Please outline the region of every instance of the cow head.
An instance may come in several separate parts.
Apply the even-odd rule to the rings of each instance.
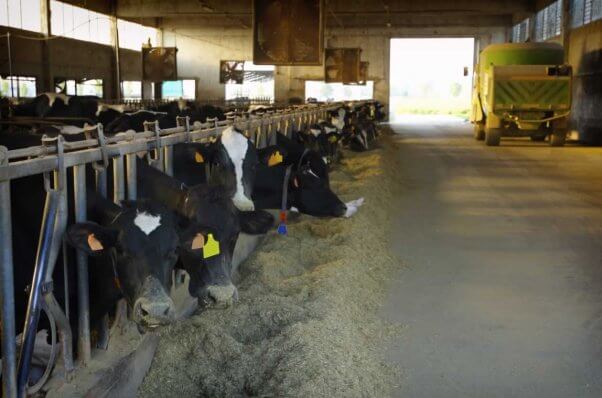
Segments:
[[[347,210],[346,206],[328,186],[328,180],[321,177],[307,163],[301,165],[297,171],[292,175],[289,184],[290,205],[298,209],[303,213],[315,216],[322,217],[332,216],[335,217],[341,217],[345,215]]]
[[[252,142],[239,131],[232,127],[228,127],[216,142],[208,144],[182,144],[187,146],[187,162],[191,164],[197,163],[195,170],[189,172],[202,172],[204,173],[204,164],[209,163],[223,170],[225,174],[229,174],[234,179],[235,185],[235,189],[231,198],[237,208],[242,211],[250,211],[254,210],[254,205],[251,199],[253,186],[255,179],[255,171],[257,164],[257,154]],[[199,168],[201,164],[203,167]]]
[[[241,229],[239,221],[239,211],[234,205],[231,198],[235,188],[233,179],[219,184],[215,183],[216,175],[222,174],[222,170],[216,170],[212,175],[212,181],[186,190],[180,211],[184,217],[182,227],[184,231],[182,248],[180,252],[180,257],[183,267],[190,276],[189,292],[192,296],[197,297],[199,306],[204,307],[210,305],[227,306],[237,299],[237,290],[232,281],[232,261],[235,245]]]
[[[110,278],[114,278],[114,282],[133,310],[133,320],[142,328],[151,328],[168,323],[174,319],[175,312],[174,305],[169,295],[172,272],[178,258],[179,239],[174,215],[161,206],[147,201],[123,202],[121,209],[117,206],[111,207],[107,205],[102,210],[103,225],[89,222],[72,225],[67,232],[67,239],[70,244],[90,255],[95,256],[105,255],[108,260],[101,263],[107,268],[103,274]]]

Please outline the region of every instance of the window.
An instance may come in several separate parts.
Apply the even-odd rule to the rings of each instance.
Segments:
[[[4,77],[0,76],[0,96],[24,98],[25,97],[34,97],[37,95],[36,84],[36,77],[14,76],[10,76]]]
[[[602,19],[602,0],[571,0],[571,27],[576,28],[597,20]]]
[[[63,93],[69,95],[87,95],[96,96],[103,99],[103,79],[85,79],[81,80],[69,79],[55,79],[55,91],[58,93]]]
[[[366,82],[366,85],[345,85],[341,83],[326,83],[322,81],[305,81],[305,95],[306,99],[310,98],[314,98],[320,101],[337,101],[360,100],[373,99],[373,81]]]
[[[255,65],[250,61],[244,62],[244,80],[243,84],[225,84],[225,100],[231,100],[244,98],[249,99],[259,99],[273,102],[275,97],[274,76],[275,67],[271,65]]]
[[[537,13],[535,19],[536,41],[544,41],[557,36],[561,34],[562,18],[562,0],[557,0]]]
[[[525,42],[529,39],[530,18],[528,18],[513,27],[513,34],[512,41],[516,43]]]
[[[142,81],[124,81],[120,84],[122,84],[122,94],[124,100],[142,100]]]
[[[182,99],[195,100],[196,96],[196,80],[190,80],[186,80],[166,81],[162,83],[162,99],[173,100]]]
[[[0,0],[0,25],[8,26],[21,29],[39,32],[41,31],[40,5],[40,0]]]
[[[75,39],[109,45],[111,44],[111,21],[109,16],[82,8],[74,6],[54,0],[51,0],[50,4],[51,8],[51,30],[53,35],[63,36]]]
[[[150,40],[151,45],[156,45],[157,41],[157,34],[158,30],[154,28],[131,22],[119,19],[118,21],[119,41],[119,47],[139,51],[141,50],[143,44],[147,44]]]

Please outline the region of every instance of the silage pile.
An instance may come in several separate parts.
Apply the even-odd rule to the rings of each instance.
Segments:
[[[398,330],[397,326],[386,324],[376,315],[382,301],[388,277],[401,265],[389,252],[387,233],[394,193],[396,163],[392,140],[385,136],[381,138],[382,149],[360,154],[346,153],[342,164],[332,174],[333,189],[346,201],[364,196],[367,202],[352,219],[318,219],[303,215],[290,222],[288,238],[271,233],[254,254],[240,266],[238,281],[240,301],[231,309],[209,310],[165,329],[150,370],[138,394],[142,397],[268,396],[293,396],[304,397],[327,396],[387,396],[397,374],[382,362],[383,340]]]

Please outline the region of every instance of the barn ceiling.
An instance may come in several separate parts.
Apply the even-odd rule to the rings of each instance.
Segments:
[[[347,28],[396,27],[436,27],[459,26],[476,27],[499,26],[511,26],[513,22],[526,17],[534,12],[541,0],[411,0],[326,0],[326,26]],[[214,27],[250,28],[252,23],[252,0],[117,0],[117,16],[124,18],[149,23],[158,26],[164,25],[177,28]]]

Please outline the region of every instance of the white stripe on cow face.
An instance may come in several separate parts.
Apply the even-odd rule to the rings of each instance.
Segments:
[[[249,142],[248,139],[241,134],[235,131],[233,127],[229,127],[221,134],[221,142],[234,166],[236,182],[236,192],[233,199],[234,204],[240,211],[250,211],[254,210],[254,203],[244,194],[243,179],[243,162],[248,149]]]
[[[134,220],[134,224],[143,232],[148,236],[161,225],[161,216],[155,216],[146,212],[137,212],[137,216]]]

